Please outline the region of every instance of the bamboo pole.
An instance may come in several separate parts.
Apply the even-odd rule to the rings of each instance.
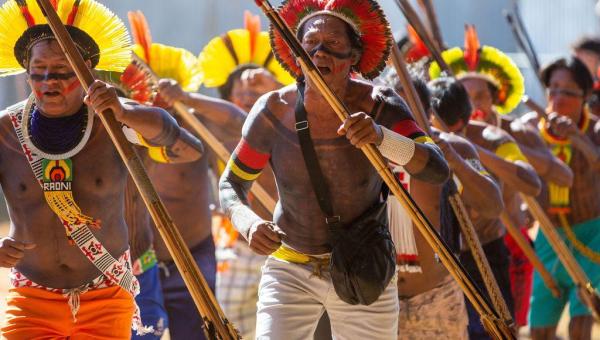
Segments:
[[[178,101],[176,101],[173,106],[178,115],[198,134],[213,151],[219,159],[225,163],[229,161],[231,155],[227,148],[222,144],[198,118],[194,116],[189,107]],[[272,214],[275,208],[276,202],[260,183],[259,184],[256,180],[251,187],[251,191],[260,203]],[[136,55],[132,54],[133,62],[145,70],[155,83],[161,79],[147,64]]]
[[[426,15],[429,25],[429,30],[437,46],[438,50],[444,50],[444,43],[436,11],[434,6],[431,0],[418,0],[419,5],[424,11]]]
[[[400,9],[403,13],[409,24],[413,27],[432,55],[435,60],[443,71],[445,71],[448,75],[453,76],[452,72],[448,65],[443,58],[440,51],[437,47],[424,25],[421,21],[418,15],[408,0],[395,0]]]
[[[419,230],[430,245],[439,256],[441,261],[459,284],[474,307],[482,316],[482,321],[487,329],[498,339],[516,339],[510,330],[503,326],[502,322],[498,322],[498,317],[487,301],[480,293],[456,258],[407,192],[397,181],[383,157],[373,145],[369,144],[361,148],[367,157],[394,195],[404,207]],[[285,22],[267,0],[255,0],[256,3],[270,20],[274,27],[281,35],[295,55],[302,68],[306,71],[305,75],[312,81],[319,90],[321,94],[331,106],[340,120],[344,121],[349,115],[348,109],[326,83],[308,55]]]
[[[538,257],[528,241],[523,236],[518,228],[514,224],[511,218],[506,211],[503,211],[500,217],[500,219],[515,242],[523,252],[527,258],[540,275],[546,286],[551,292],[553,296],[557,298],[560,297],[561,293],[554,279]]]
[[[544,234],[567,272],[575,284],[578,288],[580,298],[590,311],[596,322],[600,322],[600,297],[586,274],[576,260],[565,243],[556,230],[554,225],[535,198],[521,194],[522,199],[527,205],[534,218],[538,220],[541,230]]]
[[[206,282],[181,236],[165,208],[144,169],[142,163],[124,135],[120,126],[111,110],[107,110],[98,114],[109,135],[131,175],[143,199],[181,274],[204,321],[206,335],[210,338],[231,339],[238,339],[239,337],[231,324],[223,315]],[[38,0],[39,5],[49,24],[58,42],[75,72],[79,80],[86,89],[90,87],[94,81],[94,76],[87,67],[82,57],[49,0]]]
[[[558,291],[556,287],[556,284],[549,272],[545,268],[527,241],[523,237],[517,229],[516,234],[507,224],[507,229],[515,241],[519,245],[530,261],[538,271],[542,277],[547,286],[550,288],[554,296]],[[529,97],[525,96],[523,100],[526,105],[536,105]],[[431,39],[431,37],[425,35],[420,37],[423,39]],[[505,221],[511,225],[509,226],[515,227],[509,220]],[[411,19],[414,21],[418,21],[418,17]],[[443,123],[441,119],[437,116],[437,120]],[[438,50],[435,54],[441,54]],[[546,115],[542,108],[543,115]],[[536,109],[541,109],[538,105]],[[501,220],[504,218],[501,216]],[[506,225],[506,223],[502,222]]]
[[[514,329],[514,322],[511,314],[502,294],[486,256],[480,243],[473,225],[461,197],[457,192],[449,196],[450,203],[459,223],[463,235],[469,247],[475,262],[481,275],[493,305],[496,311],[502,318],[508,328]],[[416,91],[413,85],[402,53],[396,45],[392,45],[391,59],[406,94],[405,96],[414,115],[421,126],[431,136],[431,128],[424,109]],[[440,123],[445,125],[441,119],[437,117]],[[445,127],[444,131],[448,132],[447,127]]]

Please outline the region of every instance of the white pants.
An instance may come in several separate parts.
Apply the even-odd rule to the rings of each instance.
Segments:
[[[336,295],[329,273],[324,270],[322,278],[314,277],[312,266],[290,263],[269,256],[262,269],[262,275],[259,287],[259,299],[258,303],[256,335],[259,340],[269,339],[280,340],[305,340],[312,339],[317,323],[326,309],[330,319],[333,338],[342,340],[359,339],[388,340],[396,338],[397,332],[399,305],[397,290],[397,275],[393,278],[378,300],[368,306],[347,304]]]

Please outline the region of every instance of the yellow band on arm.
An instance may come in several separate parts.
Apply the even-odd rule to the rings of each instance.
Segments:
[[[499,157],[507,161],[511,162],[522,161],[528,163],[527,158],[523,154],[518,146],[515,142],[509,142],[501,145],[496,149],[495,154]]]
[[[162,146],[158,147],[150,146],[148,148],[148,153],[151,159],[157,162],[162,163],[171,163],[171,161],[167,154],[167,152],[166,147]]]

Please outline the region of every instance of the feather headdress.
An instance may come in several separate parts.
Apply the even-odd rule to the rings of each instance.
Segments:
[[[501,51],[491,46],[480,46],[480,44],[474,26],[467,25],[465,35],[465,45],[464,49],[457,47],[444,51],[441,55],[458,79],[471,77],[486,80],[497,89],[497,95],[495,108],[499,114],[508,114],[519,104],[524,93],[524,79],[519,69],[515,64],[512,59]],[[438,64],[434,62],[430,65],[429,74],[432,80],[440,77],[442,73]]]
[[[130,60],[130,39],[125,25],[119,18],[103,5],[93,0],[53,0],[52,3],[58,15],[70,34],[85,59],[91,60],[93,69],[108,71],[122,71],[128,64]],[[24,72],[31,47],[36,43],[43,40],[54,39],[54,35],[35,0],[7,0],[0,9],[0,64],[0,76],[5,76],[17,74]]]
[[[259,16],[253,16],[250,12],[246,11],[244,15],[245,28],[232,30],[218,37],[213,38],[203,49],[199,56],[199,64],[202,74],[202,81],[204,85],[209,88],[223,86],[234,71],[245,65],[254,65],[265,68],[283,85],[287,85],[293,82],[294,80],[287,71],[285,71],[273,55],[268,33],[260,30],[261,25]]]
[[[369,80],[378,76],[384,68],[390,52],[391,45],[393,41],[388,21],[378,3],[373,0],[285,0],[279,8],[279,12],[290,28],[295,32],[309,19],[318,15],[329,15],[337,17],[347,23],[359,35],[363,48],[361,57],[354,70]],[[284,67],[296,78],[301,77],[301,71],[291,51],[279,34],[271,27],[270,34],[274,52],[276,57]]]

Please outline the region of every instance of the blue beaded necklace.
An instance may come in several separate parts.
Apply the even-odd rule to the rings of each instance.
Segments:
[[[30,116],[29,127],[29,133],[31,141],[36,147],[45,152],[53,154],[59,154],[64,153],[74,148],[82,140],[87,125],[88,115],[88,109],[84,104],[77,113],[69,116],[51,118],[44,116],[36,107]]]

